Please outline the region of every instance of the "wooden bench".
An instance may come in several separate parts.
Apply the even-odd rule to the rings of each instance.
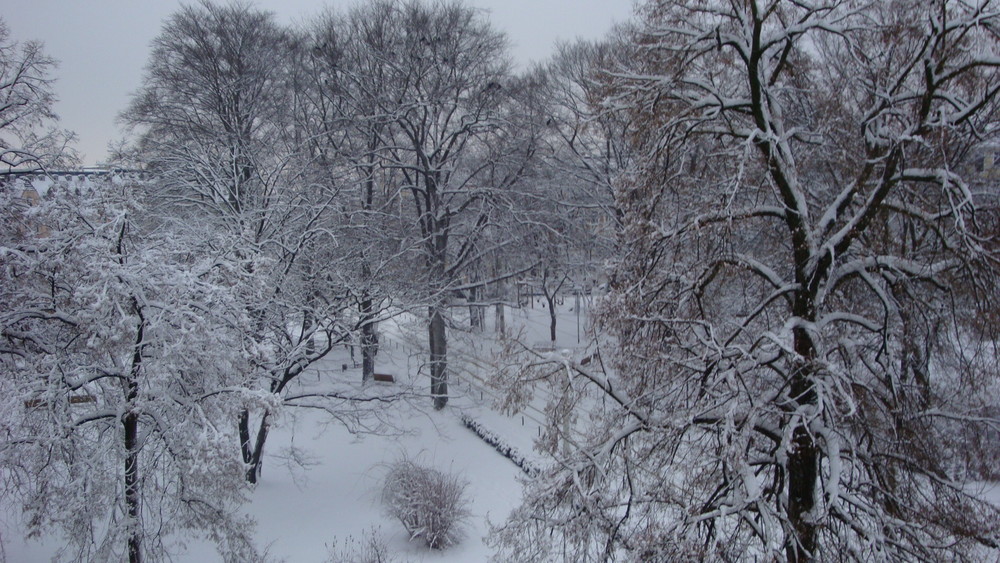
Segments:
[[[556,348],[554,342],[546,340],[544,341],[539,341],[535,342],[532,346],[532,350],[536,352],[554,352]]]
[[[96,398],[92,395],[73,395],[68,397],[70,405],[92,403],[96,402]],[[37,398],[35,399],[31,399],[24,401],[24,406],[27,408],[40,408],[48,405],[48,400]]]
[[[373,380],[377,382],[391,383],[395,382],[394,376],[390,374],[380,373],[373,373]]]

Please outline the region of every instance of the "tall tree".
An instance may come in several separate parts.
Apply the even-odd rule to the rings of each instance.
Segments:
[[[328,178],[337,178],[341,186],[336,231],[344,257],[345,268],[338,272],[340,284],[351,297],[357,314],[356,328],[362,359],[362,380],[370,381],[374,373],[378,344],[378,322],[391,314],[393,297],[399,297],[400,279],[414,268],[405,242],[409,237],[402,225],[399,211],[401,197],[399,171],[385,164],[383,154],[391,143],[390,117],[380,110],[386,92],[393,86],[383,79],[391,62],[371,55],[371,46],[388,40],[394,32],[388,6],[359,8],[344,15],[328,11],[316,21],[304,43],[301,62],[307,86],[304,90],[305,104],[300,122],[309,139],[307,143],[315,169]]]
[[[976,294],[990,296],[997,273],[996,236],[981,219],[997,213],[996,194],[978,191],[961,173],[968,148],[995,133],[999,13],[992,2],[710,2],[681,0],[648,2],[628,60],[612,70],[618,85],[607,99],[609,107],[630,108],[630,138],[642,155],[640,175],[623,179],[617,194],[624,227],[602,323],[618,340],[613,373],[576,365],[570,370],[608,400],[598,423],[554,472],[530,485],[526,503],[497,537],[524,560],[550,553],[559,538],[575,557],[649,559],[924,560],[977,560],[996,555],[998,510],[971,492],[963,474],[947,463],[964,434],[998,426],[983,391],[996,384],[995,351],[968,323]]]
[[[361,9],[351,17],[367,22],[363,36],[366,61],[361,61],[359,77],[372,102],[370,118],[386,121],[377,153],[384,166],[396,170],[400,177],[400,190],[407,201],[409,220],[419,241],[421,279],[412,297],[427,309],[430,358],[431,392],[436,409],[447,404],[447,328],[450,298],[462,287],[462,273],[483,255],[479,243],[485,228],[495,219],[497,196],[519,178],[518,160],[531,152],[515,141],[516,133],[504,118],[503,110],[510,78],[506,56],[506,41],[478,12],[459,4],[377,1]],[[513,160],[513,166],[497,167],[504,159]]]
[[[555,56],[544,68],[545,78],[542,91],[548,108],[546,123],[552,150],[544,161],[554,177],[554,186],[559,198],[552,198],[572,210],[575,222],[612,227],[585,234],[574,233],[574,238],[595,238],[586,245],[591,248],[592,262],[599,263],[611,253],[617,222],[620,217],[614,196],[616,183],[622,175],[633,171],[636,154],[627,134],[627,113],[608,110],[614,107],[604,102],[614,81],[607,69],[628,50],[626,27],[620,27],[610,33],[605,39],[595,42],[580,41],[560,46]]]
[[[268,226],[267,206],[278,188],[277,174],[287,162],[288,151],[275,150],[284,130],[287,94],[282,81],[288,38],[270,14],[239,3],[222,5],[206,2],[181,8],[167,20],[153,44],[144,81],[121,118],[138,132],[138,146],[143,162],[163,180],[165,193],[173,196],[175,205],[194,208],[217,216],[219,221],[233,221],[232,231],[258,241]]]
[[[272,15],[242,3],[222,5],[207,2],[182,8],[167,20],[152,49],[144,84],[122,117],[137,130],[139,152],[160,185],[157,213],[170,220],[193,239],[210,240],[221,261],[234,266],[231,284],[246,314],[253,320],[248,337],[254,341],[251,386],[259,386],[280,399],[286,399],[290,384],[313,363],[323,358],[346,334],[336,319],[344,304],[343,298],[325,286],[331,277],[319,275],[336,245],[326,220],[338,195],[335,186],[313,184],[310,154],[302,152],[303,132],[294,126],[294,116],[304,103],[300,96],[301,76],[293,62],[294,42],[289,33],[276,24]],[[264,446],[269,433],[271,412],[246,409],[239,415],[240,446],[247,468],[247,480],[256,483],[262,466]]]
[[[528,106],[534,106],[534,114],[529,118],[538,130],[537,165],[532,169],[530,179],[520,187],[517,215],[522,236],[520,250],[530,255],[536,275],[532,282],[543,294],[550,317],[549,336],[554,343],[558,316],[555,306],[558,294],[594,285],[605,261],[611,256],[620,215],[614,199],[615,181],[624,173],[631,171],[635,153],[625,134],[626,119],[622,114],[605,110],[601,101],[607,93],[610,79],[604,69],[625,46],[620,29],[601,42],[579,42],[560,46],[551,62],[531,70],[528,77],[533,89]]]

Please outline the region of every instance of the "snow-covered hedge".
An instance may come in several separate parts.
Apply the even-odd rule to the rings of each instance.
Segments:
[[[510,460],[529,476],[533,476],[538,474],[538,470],[520,451],[506,443],[500,436],[488,429],[468,415],[463,413],[460,418],[463,424],[472,431],[485,442],[490,445],[499,453]]]

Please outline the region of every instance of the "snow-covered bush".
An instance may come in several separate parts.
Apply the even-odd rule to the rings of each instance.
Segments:
[[[432,549],[444,549],[458,543],[462,537],[462,528],[469,515],[466,491],[468,482],[455,475],[419,465],[411,460],[403,459],[391,465],[383,486],[382,499],[389,515],[399,519],[410,534],[411,539],[422,538]]]
[[[539,471],[519,450],[505,442],[500,436],[485,427],[467,414],[462,414],[460,418],[464,426],[469,429],[485,442],[491,446],[499,453],[510,460],[529,476],[537,475]]]
[[[392,563],[397,561],[390,553],[387,545],[376,529],[372,528],[363,533],[359,539],[349,535],[340,549],[336,549],[336,541],[330,549],[330,555],[326,563]]]

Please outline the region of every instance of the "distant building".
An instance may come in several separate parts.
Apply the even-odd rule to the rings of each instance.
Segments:
[[[0,190],[13,190],[16,202],[18,199],[25,209],[37,205],[48,196],[52,189],[72,190],[78,193],[93,189],[96,184],[108,182],[116,184],[139,182],[146,179],[147,173],[141,171],[116,168],[85,168],[77,170],[43,171],[39,170],[9,171],[0,174]],[[32,236],[44,238],[50,235],[48,226],[34,223],[26,217],[23,222],[15,227],[21,236]]]
[[[992,145],[985,145],[976,149],[971,153],[971,157],[967,161],[967,167],[963,171],[966,175],[966,180],[972,182],[979,180],[987,180],[1000,179],[1000,146]]]

